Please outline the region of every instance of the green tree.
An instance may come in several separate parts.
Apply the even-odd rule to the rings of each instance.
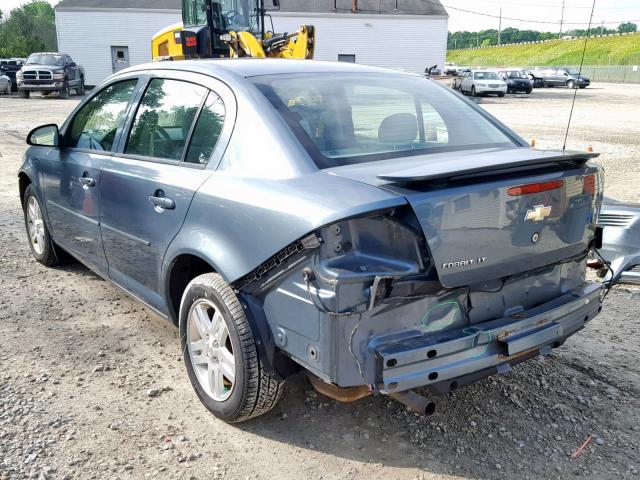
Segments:
[[[618,27],[618,32],[621,33],[629,33],[636,32],[637,30],[637,26],[635,23],[629,22],[623,22],[625,23],[621,23]]]
[[[25,57],[36,51],[57,51],[57,44],[55,24],[55,14],[52,6],[46,0],[32,0],[31,2],[14,9],[7,14],[0,12],[0,57]]]

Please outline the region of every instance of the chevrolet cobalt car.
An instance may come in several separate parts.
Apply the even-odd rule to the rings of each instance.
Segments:
[[[67,253],[165,318],[177,324],[187,373],[198,397],[214,415],[233,423],[266,413],[278,402],[287,376],[304,371],[321,393],[346,402],[368,395],[388,395],[423,413],[434,412],[433,398],[559,346],[599,313],[601,285],[585,281],[585,262],[596,241],[596,225],[603,181],[599,168],[589,162],[594,154],[531,150],[519,136],[468,100],[431,80],[396,71],[339,63],[245,59],[171,62],[137,66],[119,72],[94,89],[61,126],[45,124],[28,134],[29,148],[19,172],[19,191],[31,250],[36,260],[50,267]]]

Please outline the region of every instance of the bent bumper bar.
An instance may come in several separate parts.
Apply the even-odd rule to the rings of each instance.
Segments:
[[[418,387],[438,384],[498,367],[517,362],[523,358],[538,355],[542,348],[561,341],[584,327],[585,323],[597,315],[601,307],[600,296],[602,285],[597,283],[583,285],[551,301],[515,315],[486,322],[451,331],[408,338],[398,342],[377,345],[374,350],[381,363],[381,393],[398,392]]]

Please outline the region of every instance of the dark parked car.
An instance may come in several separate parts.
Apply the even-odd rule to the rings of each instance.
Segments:
[[[9,59],[4,59],[0,60],[0,75],[4,75],[8,77],[11,83],[11,89],[13,92],[17,91],[17,87],[16,74],[22,67],[24,63],[24,59],[11,58]]]
[[[546,87],[565,87],[573,89],[574,88],[585,88],[590,85],[590,79],[584,75],[580,75],[577,69],[561,67],[552,67],[550,68],[544,68],[535,71],[536,75],[542,78],[543,86]]]
[[[532,86],[535,88],[540,88],[544,87],[544,82],[543,78],[538,75],[534,70],[524,69],[523,70],[523,71],[528,78],[532,81]]]
[[[503,70],[498,72],[498,77],[507,84],[507,93],[512,93],[523,92],[531,95],[533,88],[533,81],[521,70]]]
[[[317,389],[336,399],[352,400],[371,394],[386,394],[423,413],[433,413],[434,403],[411,389],[426,386],[432,395],[448,392],[557,347],[599,313],[601,284],[585,282],[585,262],[594,239],[602,181],[600,168],[589,161],[595,154],[532,150],[519,136],[471,102],[443,86],[409,74],[345,63],[280,60],[238,60],[168,62],[142,65],[118,72],[92,91],[61,126],[47,125],[32,130],[19,176],[19,191],[32,255],[44,265],[55,265],[66,252],[178,326],[187,373],[201,402],[218,417],[234,423],[269,412],[281,395],[286,377],[300,370],[308,373]]]
[[[589,263],[590,267],[598,269],[600,275],[607,282],[615,283],[619,282],[640,285],[640,203],[620,202],[610,198],[605,198],[598,219],[598,225],[603,229],[602,236],[602,247],[599,252],[603,258],[609,265],[605,264],[598,256],[594,256]]]
[[[72,89],[78,95],[84,95],[85,89],[84,69],[75,63],[68,54],[45,52],[43,53],[34,53],[29,56],[21,70],[16,74],[19,97],[24,98],[29,98],[31,92],[38,91],[47,94],[56,92],[63,98],[68,98]]]

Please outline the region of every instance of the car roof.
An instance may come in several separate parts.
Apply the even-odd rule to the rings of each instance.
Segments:
[[[222,76],[250,77],[268,75],[294,74],[299,73],[374,73],[403,75],[414,75],[409,73],[396,70],[362,65],[345,62],[282,59],[241,58],[243,59],[211,59],[157,62],[138,65],[121,71],[121,73],[144,70],[161,69],[167,69]]]

